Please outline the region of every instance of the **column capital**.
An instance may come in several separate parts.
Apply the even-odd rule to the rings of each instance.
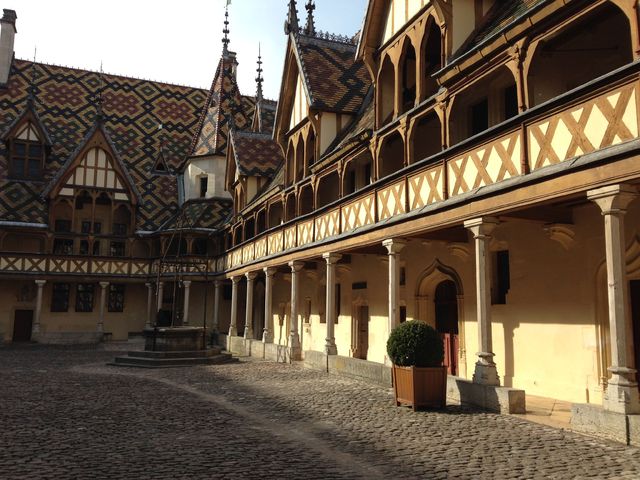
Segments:
[[[288,263],[288,265],[291,269],[292,273],[296,273],[300,271],[304,266],[304,262],[300,261],[292,261]]]
[[[277,269],[276,267],[265,267],[264,266],[263,271],[267,277],[272,277],[276,275]]]
[[[191,285],[192,281],[190,280],[184,280],[182,283],[185,288],[189,288]]]
[[[99,285],[104,289],[108,287],[110,283],[111,282],[107,282],[103,281],[98,283],[100,284]]]
[[[145,286],[150,289],[153,287],[153,283],[151,282],[145,282]]]
[[[469,220],[464,222],[464,227],[470,230],[473,234],[475,238],[490,236],[493,231],[499,223],[498,219],[494,217],[481,217]]]
[[[247,272],[246,274],[245,272],[245,276],[247,280],[248,281],[253,281],[257,278],[258,274],[257,272]]]
[[[231,277],[232,283],[235,285],[239,284],[242,278],[242,276],[240,275],[236,276]]]
[[[587,191],[587,198],[597,204],[600,208],[603,215],[618,213],[625,213],[627,207],[631,201],[638,197],[638,191],[634,186],[623,184],[618,184]]]
[[[326,262],[327,264],[332,265],[336,264],[342,257],[342,255],[337,253],[325,253],[321,256]]]
[[[394,238],[392,239],[387,239],[382,242],[382,244],[387,250],[389,255],[399,254],[406,245],[407,244],[406,240],[398,238]]]
[[[38,288],[42,288],[47,282],[46,280],[35,280],[35,282],[38,287]]]
[[[220,288],[223,284],[223,280],[217,279],[218,280],[214,280],[214,288]]]

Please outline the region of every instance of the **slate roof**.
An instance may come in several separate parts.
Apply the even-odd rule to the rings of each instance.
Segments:
[[[162,231],[180,229],[188,230],[207,229],[219,229],[230,216],[232,211],[232,200],[224,198],[211,198],[207,199],[200,199],[190,200],[183,204],[182,209],[162,226]]]
[[[235,54],[228,54],[221,58],[218,67],[205,103],[206,106],[201,113],[198,125],[197,134],[194,136],[190,153],[194,156],[213,155],[222,155],[226,154],[229,126],[229,119],[233,117],[233,127],[241,130],[251,128],[255,104],[254,97],[241,96],[234,73],[235,63]]]
[[[272,177],[284,161],[281,148],[272,138],[270,134],[266,133],[248,132],[232,131],[231,138],[233,148],[234,158],[237,170],[240,175],[251,176]]]
[[[358,112],[371,84],[370,79],[363,61],[355,61],[356,45],[349,43],[300,34],[296,36],[296,46],[299,56],[304,78],[310,94],[310,107],[319,109],[353,114]]]
[[[549,0],[497,0],[488,12],[482,25],[476,30],[456,53],[454,59],[462,56],[470,51],[521,17],[525,15],[538,6]]]
[[[153,175],[151,171],[159,149],[161,134],[164,138],[164,152],[167,162],[174,168],[187,155],[196,130],[198,117],[206,98],[206,91],[195,88],[104,74],[102,92],[105,128],[119,156],[141,197],[136,219],[136,230],[155,231],[178,211],[176,179],[170,176]],[[65,67],[35,63],[35,78],[36,110],[52,142],[41,181],[15,181],[8,178],[8,154],[5,143],[0,144],[0,220],[5,221],[46,224],[48,220],[48,206],[42,195],[46,186],[94,125],[96,111],[94,99],[101,84],[100,73]],[[0,132],[4,132],[25,111],[33,63],[16,59],[13,63],[7,87],[0,89]],[[163,130],[158,130],[158,123],[163,124]]]

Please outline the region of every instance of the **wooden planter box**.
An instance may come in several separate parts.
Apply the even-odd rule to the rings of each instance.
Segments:
[[[412,406],[414,411],[421,407],[436,408],[444,408],[446,404],[446,394],[447,372],[446,367],[435,367],[431,368],[415,367],[404,367],[394,365],[392,370],[393,376],[393,381],[397,406],[403,405]]]

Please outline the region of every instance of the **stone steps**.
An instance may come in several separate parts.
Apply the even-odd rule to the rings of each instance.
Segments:
[[[229,353],[209,353],[208,349],[207,351],[177,352],[131,352],[126,356],[116,357],[113,362],[110,362],[106,365],[121,367],[150,368],[171,368],[204,365],[222,364],[239,361]],[[150,354],[177,354],[179,352],[182,356],[169,356],[147,355]]]
[[[160,359],[179,358],[183,358],[188,357],[193,358],[210,357],[221,354],[222,350],[220,347],[210,347],[205,350],[189,351],[131,351],[127,352],[128,356]]]

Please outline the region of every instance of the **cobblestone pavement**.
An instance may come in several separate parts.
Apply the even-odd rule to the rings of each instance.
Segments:
[[[131,478],[212,479],[233,478],[363,478],[483,479],[488,478],[640,478],[640,450],[509,417],[477,412],[452,405],[442,412],[417,412],[393,406],[391,390],[290,365],[253,361],[185,369],[147,370],[106,367],[116,352],[86,349],[32,346],[0,348],[0,479]]]

